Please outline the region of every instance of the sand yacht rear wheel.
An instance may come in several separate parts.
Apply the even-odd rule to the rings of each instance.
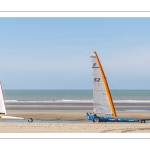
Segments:
[[[30,122],[33,122],[33,120],[34,119],[30,118],[29,117],[28,122],[32,123]]]
[[[141,120],[141,123],[145,123],[145,120]]]
[[[100,122],[100,119],[98,117],[94,117],[93,120],[93,122]]]

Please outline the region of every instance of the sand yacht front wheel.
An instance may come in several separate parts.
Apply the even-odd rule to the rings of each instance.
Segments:
[[[33,120],[34,119],[30,118],[29,117],[28,122],[32,123],[30,122],[33,122]]]
[[[93,122],[100,122],[100,119],[98,117],[94,117],[93,120]]]

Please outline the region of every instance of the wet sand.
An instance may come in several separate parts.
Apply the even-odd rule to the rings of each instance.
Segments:
[[[94,123],[86,119],[86,112],[90,112],[92,111],[88,109],[87,105],[83,106],[84,105],[75,106],[81,108],[81,106],[85,108],[85,110],[65,110],[66,104],[62,105],[61,107],[65,109],[59,110],[35,110],[16,110],[13,108],[22,107],[30,107],[27,105],[19,105],[15,104],[17,105],[7,105],[10,109],[11,110],[7,110],[7,115],[14,116],[29,118],[33,118],[33,120],[43,120],[43,122],[39,122],[33,121],[33,123],[23,122],[0,122],[0,132],[7,133],[60,133],[134,133],[149,133],[150,131],[150,123],[98,123]],[[117,116],[120,117],[125,117],[139,119],[150,119],[150,111],[117,111]],[[60,122],[44,122],[44,120],[55,120]],[[69,105],[71,106],[66,106],[72,108],[73,108],[74,105]],[[50,107],[55,107],[59,108],[61,106],[52,106]],[[48,107],[47,105],[45,106],[43,105],[39,107]],[[37,107],[34,105],[31,106],[37,108]],[[147,107],[147,105],[145,106],[141,106],[143,107]]]
[[[7,115],[22,117],[27,118],[33,118],[35,120],[72,120],[83,121],[87,121],[86,114],[87,111],[64,111],[66,110],[60,111],[45,111],[41,110],[37,111],[38,110],[31,111],[21,110],[17,111],[11,110],[13,111],[7,111]],[[117,111],[117,116],[120,117],[125,117],[139,119],[150,119],[150,113],[149,111],[133,112],[121,111]]]

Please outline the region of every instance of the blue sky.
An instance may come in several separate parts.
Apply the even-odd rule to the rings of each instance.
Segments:
[[[3,84],[3,89],[92,89],[92,75],[89,53],[95,51],[97,52],[101,62],[111,89],[150,89],[150,18],[0,18],[0,75],[0,79]]]

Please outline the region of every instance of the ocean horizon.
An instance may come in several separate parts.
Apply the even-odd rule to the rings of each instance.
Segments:
[[[79,101],[79,100],[83,101],[87,100],[92,100],[93,98],[93,90],[33,90],[35,89],[29,90],[25,90],[19,89],[21,90],[3,90],[4,98],[7,102],[8,100],[27,101],[47,101],[66,100],[75,100]],[[150,90],[111,90],[110,89],[113,100],[150,100]]]

